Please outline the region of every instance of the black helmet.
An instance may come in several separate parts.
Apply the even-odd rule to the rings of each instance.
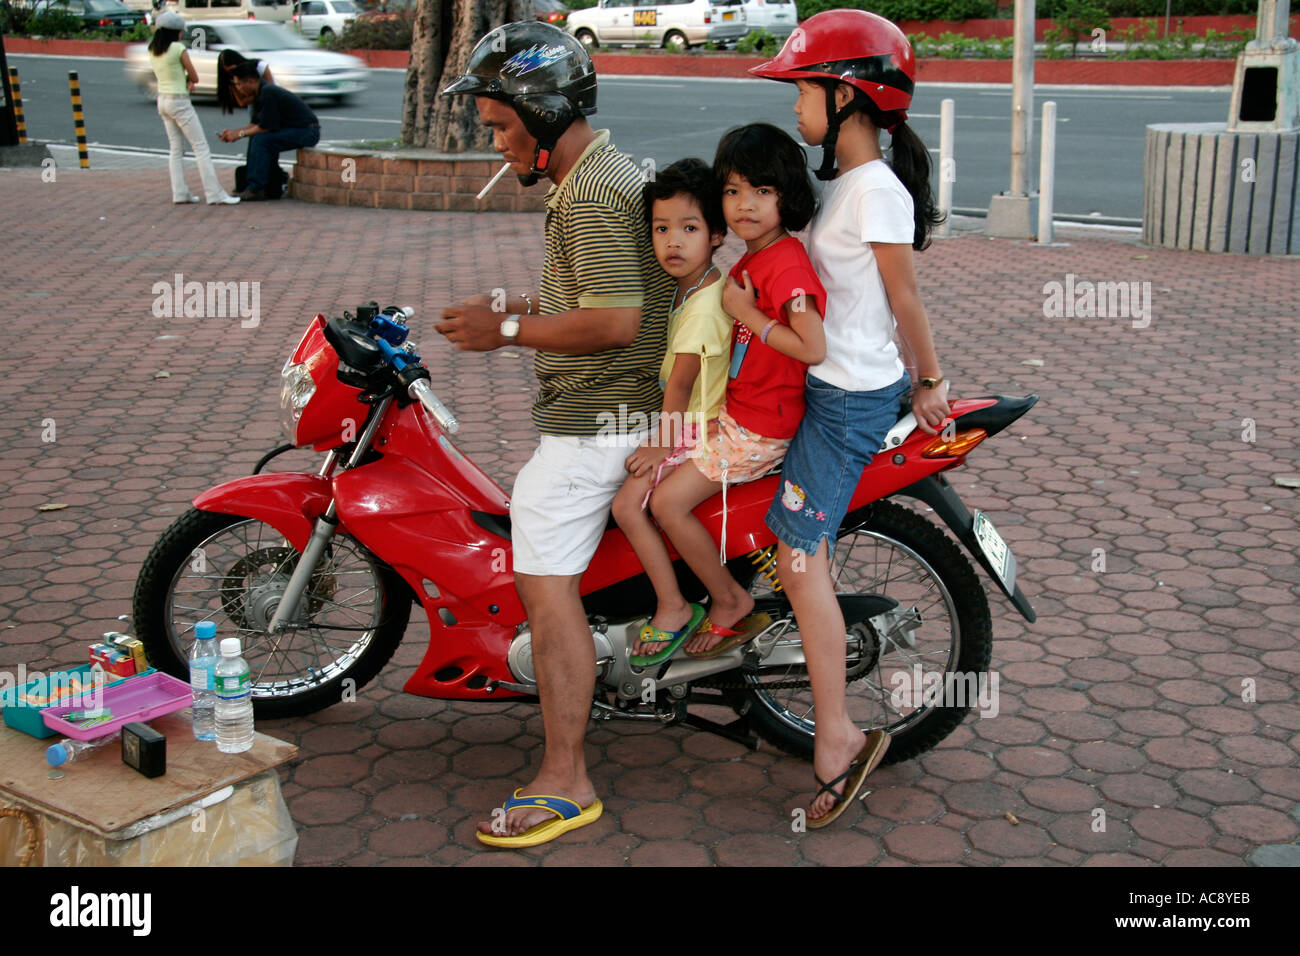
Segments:
[[[529,186],[545,171],[557,141],[576,118],[596,113],[597,82],[594,67],[584,46],[578,40],[553,25],[532,21],[520,21],[499,26],[480,40],[472,50],[464,73],[442,91],[442,95],[470,94],[498,99],[512,105],[529,134],[538,141],[531,177],[519,177]]]

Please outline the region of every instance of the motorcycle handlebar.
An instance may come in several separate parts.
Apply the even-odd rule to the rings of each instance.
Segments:
[[[443,431],[452,434],[458,433],[459,427],[459,422],[437,397],[424,379],[420,379],[411,383],[408,389],[408,393],[412,399],[419,401],[430,413]]]

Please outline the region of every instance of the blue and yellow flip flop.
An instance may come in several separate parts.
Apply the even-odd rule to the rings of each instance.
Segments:
[[[641,643],[650,643],[667,642],[667,646],[652,655],[632,655],[628,660],[633,667],[642,668],[657,665],[671,657],[685,641],[695,634],[706,618],[706,612],[701,605],[691,604],[692,617],[683,628],[675,632],[669,632],[646,623],[637,637]]]
[[[504,804],[504,812],[526,808],[540,808],[556,814],[557,818],[535,825],[521,834],[510,836],[488,835],[477,831],[477,838],[484,844],[504,848],[521,848],[539,845],[550,841],[569,831],[585,826],[596,821],[603,814],[603,803],[598,799],[584,809],[574,801],[564,797],[545,795],[534,795],[520,796],[521,786]]]

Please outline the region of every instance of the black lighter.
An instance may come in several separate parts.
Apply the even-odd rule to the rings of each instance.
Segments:
[[[124,725],[121,730],[122,754],[122,761],[147,777],[156,777],[164,774],[166,767],[166,739],[163,735],[142,722],[135,722]]]

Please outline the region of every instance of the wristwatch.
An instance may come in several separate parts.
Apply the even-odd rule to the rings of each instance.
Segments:
[[[512,344],[516,341],[520,328],[520,316],[517,314],[511,314],[501,321],[499,328],[500,333],[507,342]]]
[[[936,389],[944,380],[944,376],[941,375],[937,378],[923,377],[919,379],[919,387],[927,389]]]

